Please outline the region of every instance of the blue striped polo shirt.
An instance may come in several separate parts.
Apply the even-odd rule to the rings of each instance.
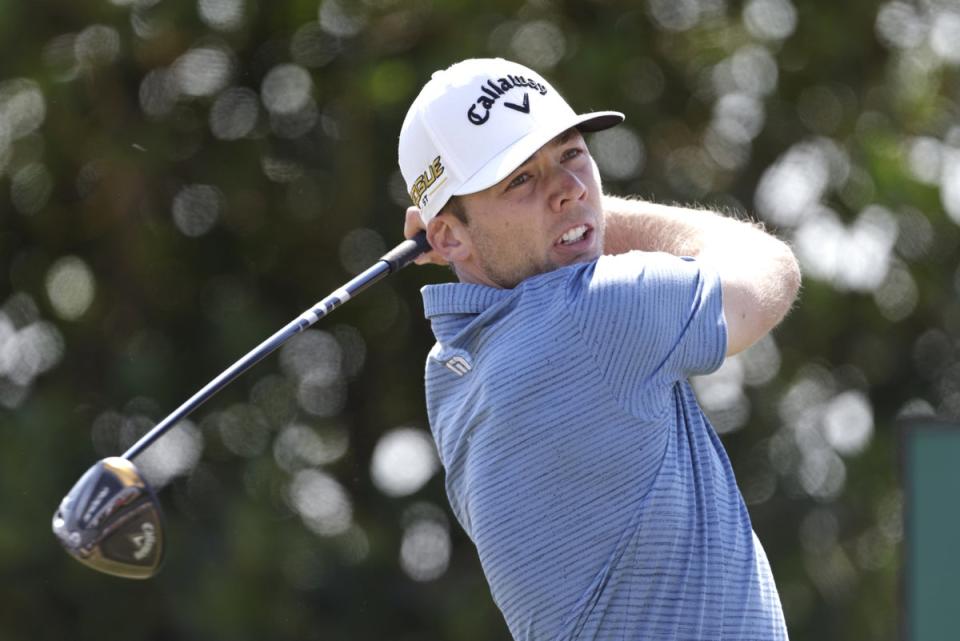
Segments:
[[[461,283],[434,285],[423,288],[425,310],[437,339],[425,366],[428,416],[445,472],[446,489],[453,512],[475,545],[493,597],[516,640],[766,640],[787,638],[780,602],[766,556],[753,530],[726,453],[696,400],[686,377],[716,370],[725,358],[726,336],[719,277],[694,260],[654,253],[632,252],[537,275],[508,290]]]

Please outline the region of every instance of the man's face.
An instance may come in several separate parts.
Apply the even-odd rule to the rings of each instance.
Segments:
[[[501,182],[481,192],[461,197],[469,222],[465,229],[472,245],[471,260],[456,264],[460,280],[511,289],[526,278],[571,264],[593,260],[602,254],[604,226],[599,175],[580,132],[572,128],[549,142]]]

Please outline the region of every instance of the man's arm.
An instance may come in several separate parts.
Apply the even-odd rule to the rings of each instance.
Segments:
[[[605,253],[616,254],[632,250],[661,251],[680,256],[692,256],[716,269],[720,276],[728,338],[727,357],[747,348],[773,329],[787,313],[797,296],[801,279],[798,263],[788,245],[765,231],[757,224],[733,219],[708,211],[669,206],[605,195],[603,202],[606,222]]]

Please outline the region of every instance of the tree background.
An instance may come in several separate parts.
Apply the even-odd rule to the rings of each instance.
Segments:
[[[352,302],[252,370],[163,439],[142,466],[159,487],[168,522],[168,556],[160,576],[141,583],[92,573],[63,553],[50,533],[50,518],[61,497],[94,460],[119,453],[221,370],[400,240],[405,191],[396,168],[396,139],[407,106],[432,71],[471,56],[507,56],[540,70],[578,110],[613,108],[627,113],[627,124],[589,139],[609,191],[754,215],[794,245],[806,279],[799,305],[774,335],[695,384],[706,410],[723,436],[758,533],[770,557],[793,639],[895,639],[901,624],[902,494],[896,420],[911,415],[960,415],[958,224],[960,220],[960,9],[950,0],[829,3],[782,0],[488,1],[442,0],[104,0],[0,3],[0,547],[0,639],[438,639],[508,639],[469,542],[449,513],[428,436],[422,393],[422,363],[432,341],[417,289],[450,277],[440,268],[409,268]]]

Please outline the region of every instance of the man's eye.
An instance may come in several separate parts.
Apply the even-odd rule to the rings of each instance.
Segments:
[[[521,186],[529,180],[530,175],[525,173],[517,176],[512,180],[509,183],[507,187],[508,190]]]
[[[583,153],[581,148],[575,147],[576,148],[571,148],[564,151],[562,155],[563,160],[567,160],[576,157]]]

